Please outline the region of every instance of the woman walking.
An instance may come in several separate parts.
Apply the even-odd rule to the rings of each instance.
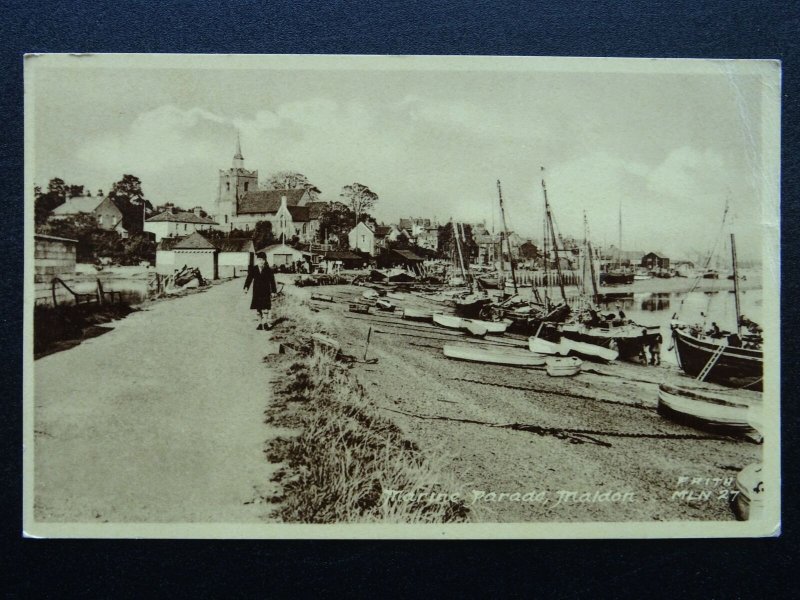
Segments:
[[[256,330],[269,330],[271,327],[271,295],[277,291],[274,274],[266,260],[266,254],[262,252],[256,253],[256,265],[249,268],[247,277],[244,286],[244,292],[247,293],[251,285],[253,289],[251,304],[250,308],[257,311],[259,319],[259,324]],[[266,324],[264,321],[265,311],[266,313]]]

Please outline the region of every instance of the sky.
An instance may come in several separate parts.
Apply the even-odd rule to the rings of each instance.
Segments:
[[[409,216],[477,222],[500,228],[497,181],[501,181],[509,229],[535,239],[541,237],[543,218],[542,177],[560,233],[582,239],[584,210],[595,245],[617,244],[621,209],[623,249],[659,252],[677,258],[707,252],[718,231],[727,200],[741,258],[755,260],[761,253],[763,188],[761,128],[765,80],[763,73],[720,66],[698,72],[692,69],[631,69],[583,61],[580,68],[555,68],[543,60],[515,61],[512,69],[492,68],[492,63],[417,62],[387,69],[377,60],[334,69],[338,62],[282,65],[276,58],[230,68],[221,63],[154,65],[86,56],[27,63],[26,80],[33,107],[27,130],[33,150],[32,179],[44,188],[52,177],[106,191],[126,172],[140,177],[148,200],[213,210],[219,170],[230,168],[238,130],[247,169],[258,169],[261,181],[278,170],[300,171],[322,191],[322,199],[337,200],[342,187],[358,181],[379,194],[374,216],[387,223]]]

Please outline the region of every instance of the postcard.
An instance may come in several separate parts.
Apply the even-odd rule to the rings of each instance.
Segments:
[[[781,66],[775,61],[445,56],[39,54],[25,56],[25,187],[24,490],[23,535],[48,538],[598,538],[763,537],[780,535],[780,384],[779,219]]]

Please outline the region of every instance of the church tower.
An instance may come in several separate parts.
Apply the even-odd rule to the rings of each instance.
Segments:
[[[236,151],[234,155],[231,168],[226,170],[220,170],[217,196],[215,220],[219,223],[219,228],[228,231],[233,229],[233,222],[237,214],[239,200],[247,191],[258,191],[258,170],[248,171],[244,166],[244,158],[242,154],[239,135],[237,131]]]

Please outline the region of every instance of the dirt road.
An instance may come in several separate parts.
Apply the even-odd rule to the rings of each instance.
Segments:
[[[275,467],[264,460],[264,442],[279,433],[263,424],[263,411],[269,399],[271,373],[262,362],[270,333],[257,331],[239,279],[187,297],[159,302],[114,324],[114,330],[70,350],[45,357],[35,362],[35,519],[40,522],[257,522],[265,520],[269,506],[260,499],[273,491],[268,481]]]
[[[576,521],[730,520],[734,517],[727,500],[733,477],[741,468],[760,459],[761,446],[748,442],[712,435],[668,421],[656,412],[658,383],[683,377],[674,369],[626,364],[585,366],[599,373],[582,373],[574,378],[551,378],[542,370],[530,370],[449,360],[440,351],[444,343],[469,344],[470,340],[437,327],[410,323],[386,312],[364,316],[347,312],[347,301],[360,295],[364,288],[331,285],[324,290],[339,302],[312,304],[335,330],[345,352],[362,356],[369,327],[373,327],[368,356],[379,359],[377,365],[356,365],[357,374],[378,407],[424,449],[445,463],[445,469],[459,478],[464,493],[481,520],[505,522]],[[442,307],[408,296],[396,304],[442,311]],[[703,478],[702,484],[685,482],[682,477]],[[308,296],[310,291],[287,288],[290,293]],[[681,489],[694,493],[681,496]]]

